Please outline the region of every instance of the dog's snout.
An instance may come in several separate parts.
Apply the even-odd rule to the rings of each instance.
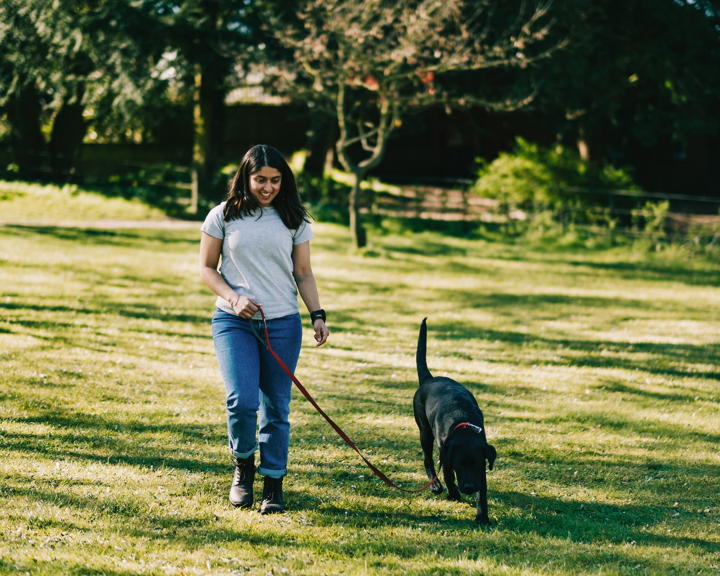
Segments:
[[[472,494],[477,492],[478,490],[477,486],[473,483],[465,483],[461,488],[461,492],[467,495]]]

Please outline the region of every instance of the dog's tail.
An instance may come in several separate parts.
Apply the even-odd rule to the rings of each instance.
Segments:
[[[419,381],[420,385],[432,377],[427,365],[426,358],[426,350],[427,330],[426,323],[427,317],[422,322],[419,334],[416,356],[416,362]]]

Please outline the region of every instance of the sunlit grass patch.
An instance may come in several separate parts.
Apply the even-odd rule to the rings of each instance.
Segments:
[[[411,404],[417,384],[414,355],[420,321],[428,316],[428,362],[432,372],[456,378],[475,394],[485,414],[488,437],[499,453],[489,480],[491,530],[476,527],[471,499],[456,504],[426,492],[414,495],[386,489],[299,394],[293,391],[290,466],[286,484],[287,515],[271,517],[233,509],[226,500],[232,471],[227,453],[223,390],[208,328],[214,299],[197,277],[198,231],[0,227],[0,506],[0,573],[63,574],[366,574],[690,574],[718,572],[720,564],[719,467],[720,269],[708,263],[641,259],[625,251],[576,252],[425,234],[374,238],[373,259],[350,251],[345,228],[318,224],[312,245],[313,265],[332,332],[330,346],[315,350],[307,317],[298,375],[325,410],[349,433],[369,459],[406,488],[423,487],[422,457]]]
[[[50,184],[43,185],[34,183],[0,181],[0,221],[17,223],[28,222],[56,223],[66,221],[74,222],[91,221],[99,219],[126,220],[159,220],[165,218],[165,214],[160,210],[143,203],[136,199],[110,198],[102,194],[73,185],[62,186]]]

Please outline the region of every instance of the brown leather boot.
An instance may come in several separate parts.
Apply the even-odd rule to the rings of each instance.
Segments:
[[[281,513],[285,511],[282,493],[282,489],[283,477],[276,479],[265,476],[264,479],[264,483],[261,510],[261,514]]]
[[[245,508],[252,506],[253,502],[253,485],[255,474],[254,454],[245,459],[233,458],[235,469],[232,485],[230,490],[229,499],[231,504],[236,507]]]

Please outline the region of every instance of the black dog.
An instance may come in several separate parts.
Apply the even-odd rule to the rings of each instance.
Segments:
[[[464,387],[452,379],[444,377],[433,377],[427,367],[426,352],[427,326],[425,318],[421,325],[416,356],[416,362],[420,385],[414,397],[413,405],[415,419],[419,428],[421,444],[424,454],[424,466],[430,481],[437,476],[433,461],[433,442],[437,443],[440,450],[440,460],[450,500],[460,501],[460,492],[467,494],[477,493],[477,506],[476,523],[490,524],[488,515],[485,459],[491,471],[497,454],[495,448],[488,444],[485,436],[483,415],[474,396]],[[443,488],[439,480],[434,480],[430,490],[435,494],[442,494]],[[457,475],[457,487],[454,481]]]

